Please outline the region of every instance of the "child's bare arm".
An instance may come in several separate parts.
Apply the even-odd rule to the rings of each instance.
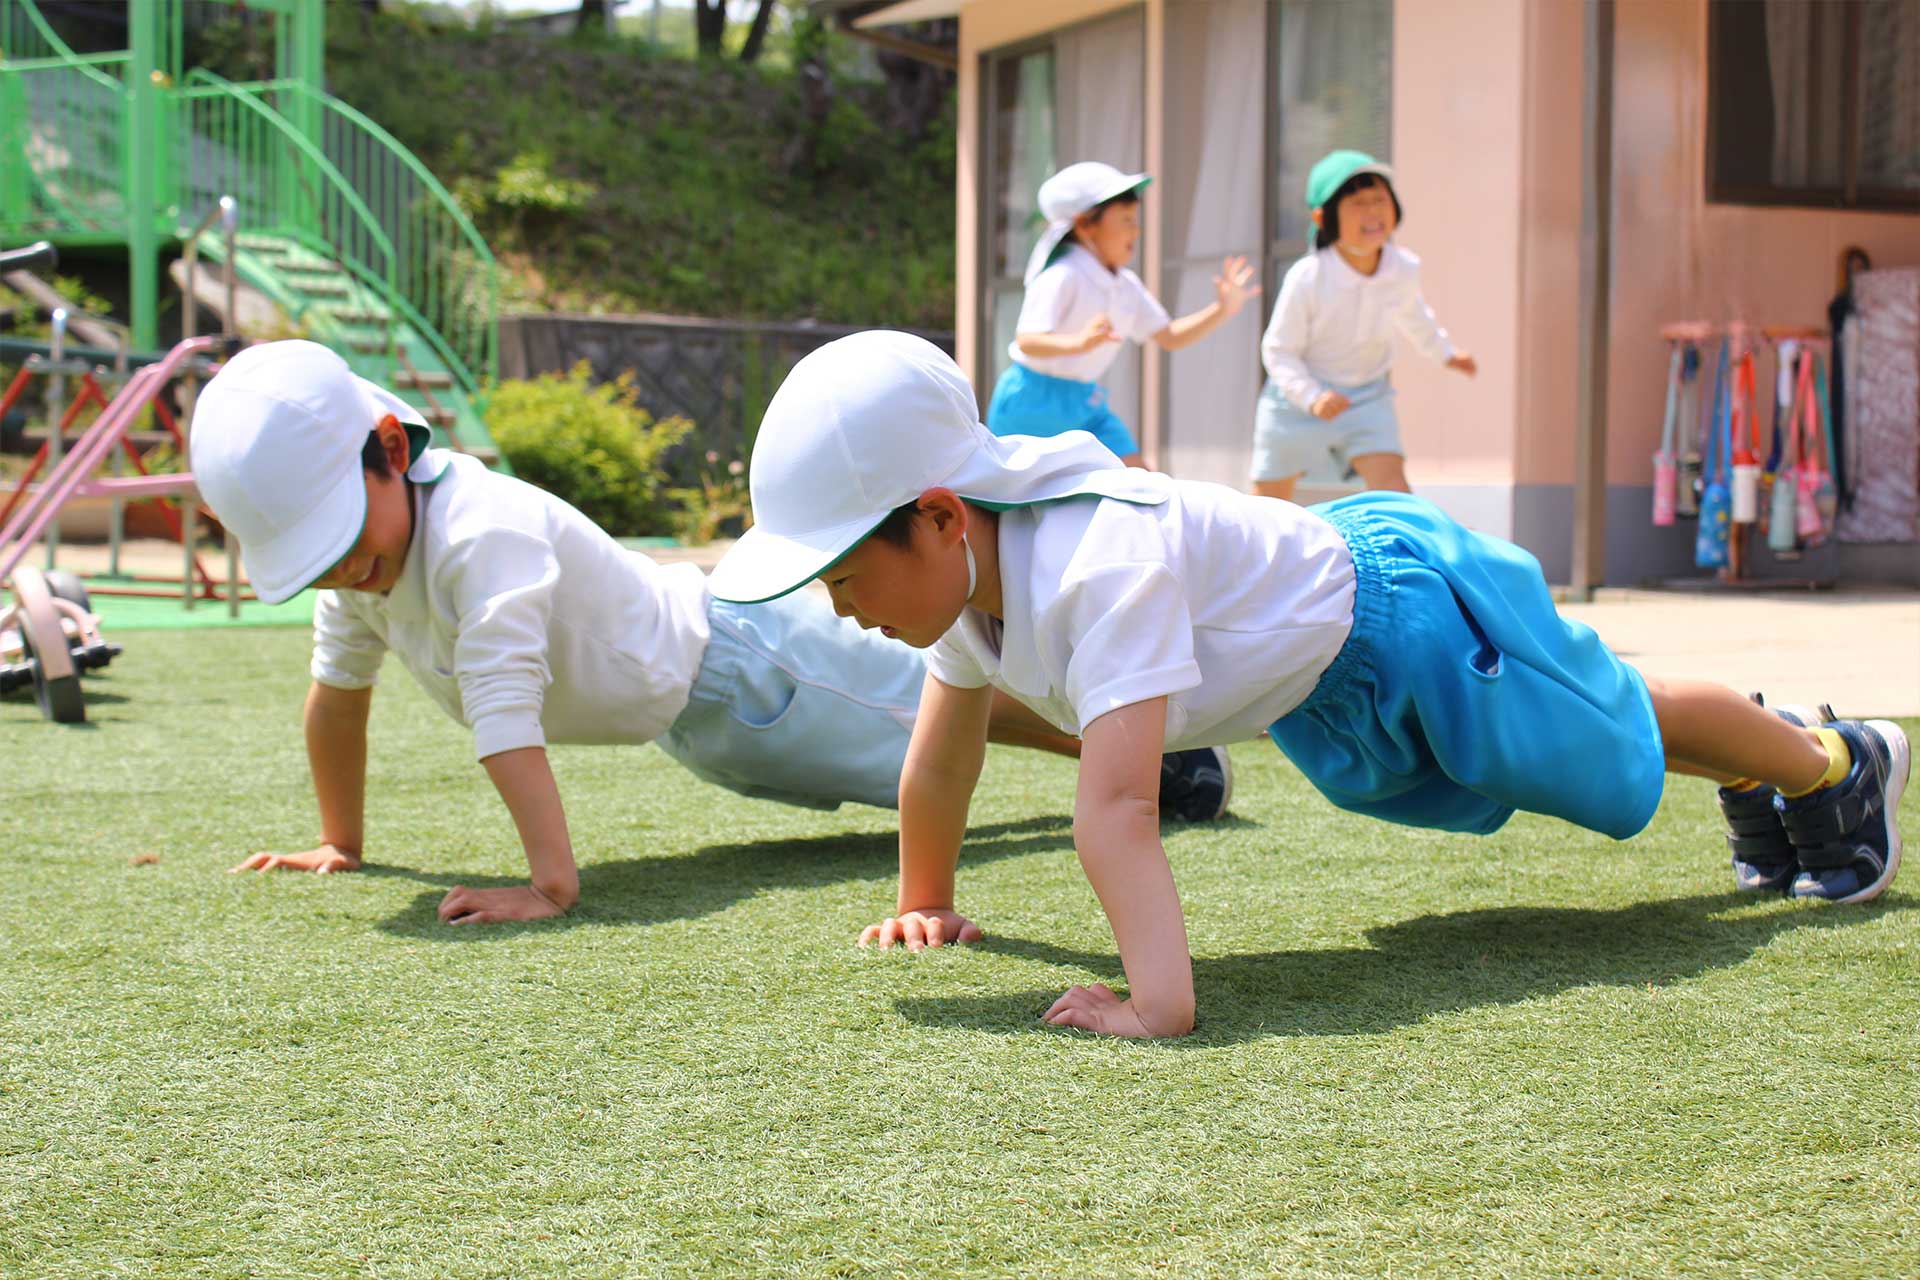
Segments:
[[[973,923],[954,911],[956,863],[965,832],[969,802],[984,761],[992,687],[962,688],[946,685],[930,674],[926,678],[900,782],[900,876],[895,915],[862,931],[860,945],[877,944],[884,949],[898,942],[913,950],[959,941],[976,941],[982,934]]]
[[[1250,284],[1254,272],[1243,256],[1225,259],[1222,273],[1214,278],[1216,301],[1206,306],[1174,320],[1153,335],[1153,340],[1167,351],[1179,350],[1200,340],[1238,312],[1249,300],[1260,292],[1259,286]]]
[[[478,890],[458,885],[444,897],[438,909],[439,919],[453,924],[475,924],[536,919],[562,914],[578,901],[578,875],[559,791],[543,747],[522,747],[486,756],[482,762],[513,818],[524,847],[530,871],[530,885]]]
[[[1160,697],[1123,707],[1098,718],[1085,727],[1074,822],[1075,844],[1083,867],[1109,919],[1130,988],[1130,998],[1123,1000],[1104,984],[1070,989],[1044,1015],[1050,1023],[1123,1036],[1180,1036],[1192,1031],[1195,1005],[1191,961],[1178,893],[1159,835],[1158,786],[1166,716],[1166,698]]]
[[[1028,332],[1016,334],[1015,343],[1025,355],[1038,358],[1078,355],[1111,342],[1123,341],[1122,336],[1115,331],[1110,318],[1103,312],[1093,317],[1083,329],[1075,332]]]
[[[230,871],[286,869],[325,873],[360,869],[364,847],[364,801],[366,758],[366,734],[372,688],[345,689],[313,682],[305,704],[304,731],[321,823],[319,844],[314,849],[288,854],[257,852]]]

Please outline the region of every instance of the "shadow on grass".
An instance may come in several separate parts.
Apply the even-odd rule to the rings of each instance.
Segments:
[[[811,888],[845,881],[892,875],[897,867],[897,833],[883,831],[709,846],[691,855],[661,855],[592,864],[581,869],[581,904],[563,918],[522,923],[457,928],[439,923],[436,910],[445,890],[460,885],[481,889],[525,884],[525,877],[456,875],[377,865],[366,867],[356,875],[402,877],[435,886],[377,927],[390,934],[462,942],[496,939],[528,931],[604,924],[649,924],[713,914],[766,890]],[[963,858],[970,863],[1045,851],[1072,852],[1071,817],[1054,815],[970,828]]]
[[[1839,929],[1908,908],[1901,902],[1844,908],[1811,905],[1723,917],[1722,913],[1758,905],[1750,895],[1722,894],[1643,903],[1615,910],[1515,907],[1422,916],[1368,930],[1368,948],[1285,951],[1197,959],[1193,968],[1200,1023],[1188,1043],[1205,1046],[1276,1036],[1373,1034],[1458,1010],[1513,1003],[1589,986],[1660,986],[1740,963],[1778,935],[1804,929]],[[1054,1032],[1038,1019],[1068,985],[1116,977],[1122,970],[1115,952],[1086,952],[1026,939],[990,936],[979,949],[1087,971],[1046,987],[1002,994],[904,998],[894,1003],[912,1023],[1024,1035]]]

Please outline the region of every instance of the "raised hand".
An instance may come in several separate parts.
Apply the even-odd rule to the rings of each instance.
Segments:
[[[1218,302],[1225,316],[1233,316],[1251,299],[1261,292],[1260,286],[1251,284],[1255,272],[1244,256],[1231,256],[1224,260],[1222,273],[1215,276],[1213,281]]]

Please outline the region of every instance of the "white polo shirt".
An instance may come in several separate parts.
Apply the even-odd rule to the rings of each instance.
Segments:
[[[971,607],[929,651],[929,672],[951,686],[1000,688],[1070,735],[1116,708],[1167,695],[1166,750],[1177,750],[1253,738],[1305,700],[1339,651],[1352,626],[1355,574],[1343,536],[1324,519],[1298,506],[1212,484],[1153,476],[1169,495],[1159,506],[1086,496],[1005,511],[1000,516],[998,543],[1004,624]]]
[[[1105,312],[1118,336],[1143,343],[1170,323],[1169,314],[1131,269],[1108,270],[1091,251],[1076,242],[1070,245],[1027,287],[1015,334],[1038,333],[1070,334],[1079,332],[1097,315]],[[1104,342],[1093,350],[1072,356],[1034,357],[1021,351],[1016,340],[1009,348],[1010,359],[1038,373],[1075,381],[1093,382],[1106,373],[1118,357],[1121,342]]]
[[[1287,272],[1261,343],[1263,366],[1284,395],[1304,411],[1329,385],[1352,389],[1385,377],[1392,366],[1394,329],[1404,333],[1419,351],[1438,362],[1454,356],[1456,350],[1420,292],[1418,256],[1393,244],[1386,245],[1374,275],[1361,275],[1332,245],[1301,258]]]
[[[434,701],[472,731],[478,758],[517,748],[559,743],[645,743],[662,734],[685,706],[709,639],[705,577],[693,564],[664,567],[621,546],[568,503],[527,483],[490,471],[475,458],[448,454],[439,480],[414,487],[414,529],[402,573],[390,594],[321,591],[316,606],[312,677],[322,684],[350,690],[372,686],[385,653],[391,648]]]

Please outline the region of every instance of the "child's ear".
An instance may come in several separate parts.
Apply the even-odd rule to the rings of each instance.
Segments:
[[[405,427],[394,414],[387,414],[380,420],[375,429],[390,466],[396,474],[404,475],[410,463],[410,444]]]
[[[1319,229],[1323,228],[1324,222],[1323,207],[1314,207],[1310,212],[1310,218],[1315,228]]]

